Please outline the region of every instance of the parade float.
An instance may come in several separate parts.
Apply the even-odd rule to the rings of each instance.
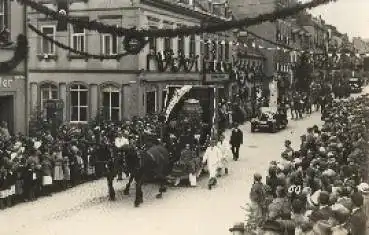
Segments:
[[[182,180],[189,180],[191,185],[196,185],[196,179],[200,176],[202,169],[202,164],[201,157],[208,144],[210,139],[216,135],[216,117],[215,112],[217,108],[216,95],[216,88],[205,86],[192,86],[188,85],[183,87],[175,86],[168,87],[167,97],[165,99],[166,108],[165,111],[165,131],[166,141],[175,146],[173,159],[174,161],[173,169],[169,179],[174,185],[178,185]]]

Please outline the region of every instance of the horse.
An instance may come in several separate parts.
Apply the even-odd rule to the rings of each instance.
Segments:
[[[125,149],[126,166],[126,170],[129,174],[129,180],[124,190],[124,195],[129,195],[129,192],[132,181],[135,180],[136,184],[136,193],[135,197],[134,206],[137,207],[143,202],[143,198],[142,185],[145,179],[154,178],[158,181],[159,185],[159,192],[156,196],[156,198],[162,198],[163,194],[166,190],[165,183],[166,185],[166,178],[170,172],[170,153],[166,147],[162,144],[158,144],[147,148],[136,149],[132,146],[126,146],[129,147]]]

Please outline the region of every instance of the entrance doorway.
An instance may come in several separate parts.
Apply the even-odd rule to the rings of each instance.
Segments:
[[[9,134],[14,134],[14,96],[10,95],[11,96],[0,96],[0,124],[3,120],[4,121],[8,123]]]

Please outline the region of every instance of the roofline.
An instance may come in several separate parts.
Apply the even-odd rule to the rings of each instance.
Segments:
[[[214,22],[222,22],[229,21],[229,19],[227,19],[209,14],[205,14],[201,12],[197,11],[194,10],[187,7],[176,4],[171,3],[163,0],[140,0],[140,3],[143,4],[148,5],[165,10],[166,10],[180,14],[199,19],[203,19],[210,20]]]

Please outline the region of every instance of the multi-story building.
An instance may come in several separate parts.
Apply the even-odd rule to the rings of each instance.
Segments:
[[[30,31],[31,45],[30,62],[30,88],[31,110],[44,109],[46,100],[60,99],[64,104],[62,119],[68,122],[85,122],[95,117],[102,111],[104,117],[110,120],[118,120],[160,111],[163,107],[168,85],[201,84],[205,83],[216,85],[224,96],[229,96],[236,82],[230,82],[229,74],[220,69],[208,69],[205,75],[203,69],[203,61],[209,67],[217,65],[221,62],[230,60],[233,32],[223,32],[218,34],[171,38],[149,38],[149,42],[139,54],[124,57],[119,60],[114,59],[96,60],[76,55],[65,50],[59,48]],[[219,22],[231,19],[226,5],[207,1],[138,0],[105,1],[99,0],[79,1],[72,1],[69,10],[69,15],[91,20],[96,20],[108,24],[128,28],[132,27],[149,29],[164,28],[175,28],[199,25],[205,22]],[[63,32],[56,32],[56,22],[36,12],[30,12],[29,16],[30,22],[44,33],[75,49],[93,54],[104,55],[116,55],[123,52],[122,38],[92,32],[69,25],[67,30]],[[166,59],[176,62],[179,55],[190,62],[185,71],[183,68],[177,69],[175,63],[164,69],[159,67],[156,54],[160,53]],[[42,2],[47,6],[56,10],[55,4]]]
[[[247,30],[266,40],[258,39],[255,38],[256,43],[258,44],[259,48],[263,48],[262,52],[266,58],[264,71],[267,76],[277,78],[278,81],[269,82],[264,84],[265,89],[270,90],[270,104],[275,104],[278,96],[280,95],[282,89],[277,88],[282,84],[286,85],[285,88],[288,86],[288,82],[277,82],[289,78],[291,81],[293,76],[291,63],[293,62],[289,48],[291,48],[295,42],[291,41],[294,37],[296,42],[298,39],[295,33],[301,33],[302,38],[307,35],[305,30],[299,30],[293,33],[293,23],[293,19],[287,19],[283,20],[278,20],[275,22],[266,22],[259,25],[248,27]],[[262,2],[254,0],[235,0],[230,2],[233,11],[237,18],[252,17],[265,13],[269,13],[282,8],[289,7],[297,3],[295,0],[267,0]],[[296,52],[293,56],[297,57]],[[274,42],[274,44],[269,42],[268,41]]]
[[[339,32],[335,26],[330,25],[326,25],[326,26],[328,29],[329,38],[328,47],[329,50],[336,50],[339,48],[341,48],[343,41],[343,34]]]
[[[235,18],[239,19],[249,17],[254,17],[260,14],[269,13],[275,10],[277,6],[277,0],[271,0],[263,1],[262,5],[258,0],[233,0],[229,2],[229,3]],[[266,22],[259,25],[253,26],[248,27],[247,30],[261,37],[276,42],[277,28],[275,22]],[[264,73],[268,76],[272,76],[276,69],[276,61],[275,56],[276,52],[272,50],[263,49],[262,52],[266,58],[264,65]],[[249,35],[250,40],[254,38],[256,46],[264,48],[271,48],[275,46],[265,41],[256,39]]]
[[[360,37],[353,37],[352,40],[353,45],[355,49],[356,49],[358,53],[362,54],[369,53],[369,42],[368,42],[364,40]]]
[[[296,19],[290,19],[289,21],[291,24],[291,37],[289,46],[295,50],[290,51],[290,58],[291,66],[293,67],[299,60],[299,59],[303,52],[309,52],[312,44],[312,35],[302,26],[298,24]],[[290,84],[293,84],[295,80],[294,78],[294,74],[295,73],[291,72],[291,77]]]
[[[19,132],[26,133],[27,129],[28,117],[26,110],[27,110],[26,93],[27,82],[26,77],[27,61],[26,57],[14,68],[5,70],[0,72],[0,121],[4,121],[8,123],[8,128],[11,133],[17,133]],[[24,22],[26,22],[26,8],[14,1],[6,0],[0,0],[0,29],[1,33],[0,42],[0,60],[2,63],[11,59],[13,56],[18,45],[16,43],[18,35],[22,34],[26,34],[25,26]],[[1,66],[1,68],[8,67],[6,66]]]
[[[327,50],[328,36],[328,29],[325,25],[325,23],[320,16],[318,17],[313,17],[309,14],[300,14],[297,18],[297,20],[298,24],[303,26],[312,36],[312,43],[311,48],[314,52],[315,53],[322,53],[326,51]]]

